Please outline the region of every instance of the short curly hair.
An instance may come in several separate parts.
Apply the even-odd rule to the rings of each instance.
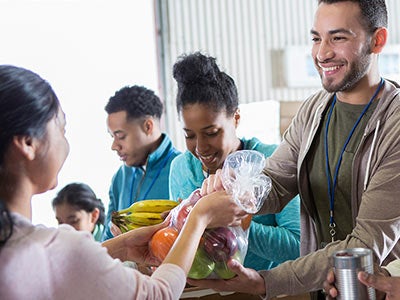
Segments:
[[[163,105],[161,101],[157,95],[153,91],[142,86],[133,85],[135,86],[126,86],[117,91],[114,96],[111,97],[105,107],[105,111],[109,114],[122,111],[127,111],[127,119],[138,119],[143,117],[150,116],[160,119],[163,111]]]

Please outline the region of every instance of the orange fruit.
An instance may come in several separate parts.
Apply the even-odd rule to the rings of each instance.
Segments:
[[[247,230],[250,226],[250,224],[252,219],[252,215],[248,215],[243,219],[241,221],[241,226],[243,230]]]
[[[163,261],[169,252],[172,246],[177,238],[179,233],[178,230],[173,227],[166,227],[159,230],[155,233],[150,241],[149,246],[151,252],[153,256],[154,256],[161,261]]]

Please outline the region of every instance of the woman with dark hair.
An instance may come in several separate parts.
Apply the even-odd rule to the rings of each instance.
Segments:
[[[91,232],[96,241],[101,241],[104,229],[105,213],[104,205],[101,200],[97,198],[95,193],[87,184],[81,183],[72,183],[67,185],[58,192],[52,203],[53,209],[55,212],[56,218],[59,224],[69,224],[77,230],[80,231],[86,231]]]
[[[65,136],[65,117],[58,100],[50,85],[36,74],[28,70],[12,66],[0,65],[0,72],[0,299],[178,299],[184,289],[187,274],[193,261],[197,246],[206,227],[238,225],[245,214],[233,202],[230,196],[223,192],[204,197],[197,202],[169,253],[163,262],[150,277],[130,268],[124,267],[122,261],[128,260],[151,265],[160,264],[150,253],[148,244],[154,232],[168,225],[168,221],[158,225],[140,228],[106,241],[101,245],[93,240],[89,233],[75,231],[69,226],[59,226],[59,228],[47,228],[41,225],[35,226],[31,223],[32,214],[31,203],[32,196],[54,188],[57,184],[57,176],[69,152],[69,146]],[[220,211],[224,211],[225,218],[221,218]]]
[[[238,150],[255,150],[267,157],[271,155],[277,146],[264,144],[256,138],[247,139],[238,137],[236,132],[240,119],[240,112],[238,106],[238,94],[234,80],[217,66],[215,58],[197,52],[192,54],[180,57],[173,67],[173,75],[178,84],[177,103],[177,109],[182,122],[186,141],[187,151],[174,159],[171,165],[170,178],[170,198],[175,200],[179,198],[185,199],[195,189],[201,186],[204,179],[222,167],[225,160],[229,154]],[[299,254],[300,239],[299,198],[295,197],[280,213],[254,216],[250,225],[248,251],[243,265],[259,270],[272,268],[285,261],[297,258]]]

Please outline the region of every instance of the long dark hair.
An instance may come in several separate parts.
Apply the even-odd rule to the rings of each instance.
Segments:
[[[72,183],[67,185],[59,191],[55,197],[52,202],[53,209],[58,205],[66,203],[80,210],[84,210],[90,213],[96,208],[100,210],[99,217],[96,224],[104,224],[105,218],[105,209],[103,204],[101,200],[97,198],[94,192],[87,184],[81,183]]]
[[[0,65],[0,188],[3,192],[8,189],[7,174],[4,164],[5,155],[14,136],[28,136],[36,138],[41,138],[45,136],[47,123],[56,115],[59,109],[59,102],[56,95],[48,82],[35,73],[26,69],[9,65]],[[13,223],[9,212],[7,208],[7,198],[0,199],[0,246],[5,244],[12,234],[13,228]]]

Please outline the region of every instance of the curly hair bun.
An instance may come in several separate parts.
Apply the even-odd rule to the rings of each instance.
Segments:
[[[203,85],[208,85],[219,84],[218,76],[220,76],[220,70],[216,63],[216,59],[212,57],[206,56],[199,52],[195,52],[195,53],[187,55],[180,56],[175,64],[173,68],[173,76],[179,85],[190,85],[194,84]]]

